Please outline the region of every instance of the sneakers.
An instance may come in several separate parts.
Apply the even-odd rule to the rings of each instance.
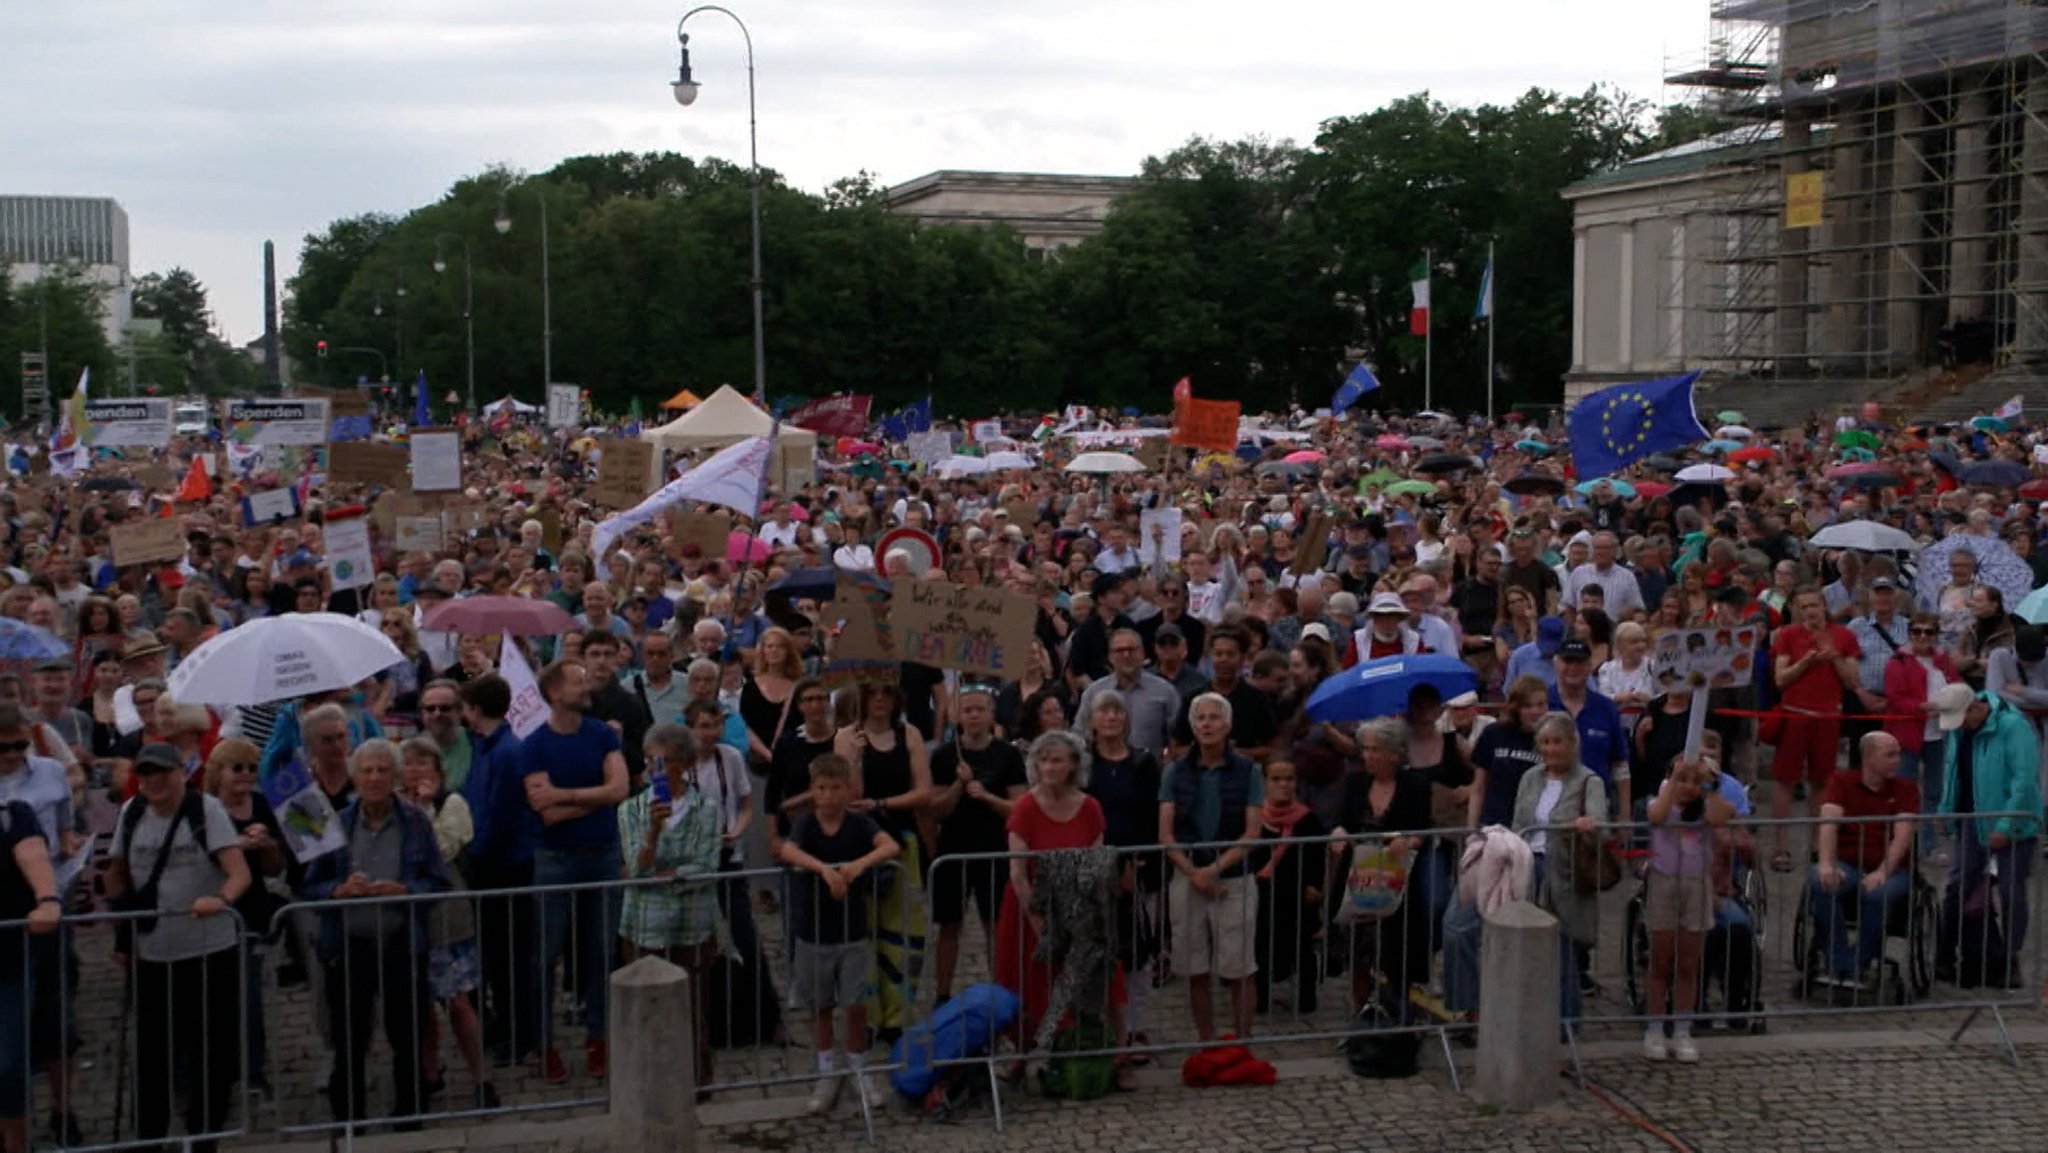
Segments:
[[[889,1097],[889,1091],[881,1074],[860,1072],[856,1070],[850,1075],[863,1104],[871,1111],[880,1111],[886,1108]]]
[[[546,1083],[556,1085],[565,1083],[568,1078],[568,1073],[558,1049],[551,1045],[545,1049],[542,1059],[543,1078]]]
[[[587,1073],[594,1080],[605,1080],[607,1068],[607,1042],[603,1039],[586,1040],[584,1047]]]
[[[829,1112],[837,1102],[842,1086],[841,1076],[837,1071],[821,1074],[815,1083],[808,1099],[806,1110],[809,1115],[816,1116]]]
[[[1654,1026],[1654,1031],[1646,1033],[1643,1040],[1643,1048],[1646,1058],[1653,1062],[1662,1062],[1671,1055],[1662,1031],[1662,1025]]]
[[[1701,1059],[1694,1040],[1689,1034],[1681,1034],[1671,1039],[1670,1052],[1673,1059],[1682,1064],[1695,1064]]]

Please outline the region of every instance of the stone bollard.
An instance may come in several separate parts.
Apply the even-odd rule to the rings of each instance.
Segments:
[[[1558,923],[1554,916],[1530,903],[1517,900],[1484,917],[1481,964],[1482,1005],[1478,1037],[1476,1094],[1481,1102],[1509,1111],[1529,1110],[1551,1102],[1559,1094],[1559,1062],[1561,1057]]]
[[[686,971],[659,957],[643,957],[613,972],[609,979],[609,1096],[614,1148],[622,1150],[672,1150],[680,1153],[694,1148],[697,1127],[693,1036],[695,1028],[692,977]]]

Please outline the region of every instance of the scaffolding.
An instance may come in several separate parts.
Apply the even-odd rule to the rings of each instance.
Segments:
[[[2048,7],[2033,0],[1714,0],[1708,58],[1666,76],[1731,126],[1710,161],[1712,239],[1691,269],[1706,314],[1691,360],[1733,379],[1883,378],[1972,361],[2026,367],[2048,366]]]

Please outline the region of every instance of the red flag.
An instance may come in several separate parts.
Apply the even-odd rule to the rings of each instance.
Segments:
[[[1191,378],[1184,376],[1174,386],[1172,396],[1176,403],[1192,399]]]
[[[210,499],[211,491],[210,479],[199,456],[195,456],[186,475],[173,496],[173,501],[179,503],[203,503]]]
[[[794,409],[786,416],[786,422],[826,436],[839,437],[860,437],[866,432],[872,397],[867,395],[841,395],[813,401]]]

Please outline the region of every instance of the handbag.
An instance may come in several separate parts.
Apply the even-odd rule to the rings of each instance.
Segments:
[[[1618,844],[1597,833],[1585,834],[1574,832],[1566,833],[1572,864],[1572,890],[1578,895],[1587,896],[1610,890],[1619,884],[1623,873]],[[1584,797],[1586,786],[1582,784],[1580,812],[1584,812]]]

